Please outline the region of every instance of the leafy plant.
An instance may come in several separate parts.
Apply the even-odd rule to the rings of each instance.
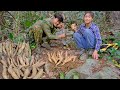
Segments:
[[[75,74],[74,72],[73,79],[79,79],[79,75],[77,72]]]
[[[14,34],[13,33],[9,33],[9,36],[8,36],[11,41],[12,39],[12,42],[14,38]]]
[[[112,61],[114,59],[120,59],[120,52],[119,48],[117,49],[116,49],[112,47],[109,48],[105,51],[107,52],[102,53],[104,52],[100,53],[102,56],[106,54],[109,56],[107,57],[106,58],[110,61]]]
[[[60,74],[60,79],[65,79],[65,75],[62,71]]]
[[[25,39],[22,33],[21,33],[17,35],[16,35],[12,32],[13,33],[9,33],[8,38],[14,42],[15,43],[17,43],[25,41]]]
[[[37,47],[36,44],[37,43],[31,43],[30,45],[30,49],[35,49]]]

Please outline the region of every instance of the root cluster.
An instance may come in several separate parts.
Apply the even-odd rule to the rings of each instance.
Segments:
[[[32,55],[31,56],[31,51],[29,45],[29,43],[25,43],[25,42],[17,44],[16,45],[10,41],[8,41],[0,43],[0,62],[2,63],[3,67],[2,75],[4,79],[40,79],[44,73],[43,68],[42,66],[45,65],[45,62],[40,60],[39,58]]]
[[[76,60],[77,56],[71,55],[68,54],[68,51],[65,52],[65,53],[62,51],[59,51],[51,53],[49,52],[47,53],[49,62],[54,63],[56,66],[61,65],[61,66],[71,61],[75,62],[74,61]]]

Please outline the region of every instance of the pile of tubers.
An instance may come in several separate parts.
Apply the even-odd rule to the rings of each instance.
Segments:
[[[42,77],[44,73],[43,68],[42,66],[45,65],[45,62],[40,60],[37,56],[35,56],[31,55],[31,51],[30,48],[29,43],[24,43],[26,42],[20,43],[15,45],[15,43],[13,43],[10,41],[6,41],[1,43],[0,44],[0,62],[3,66],[3,68],[2,75],[4,79],[41,79],[41,77]]]
[[[47,53],[49,62],[54,63],[56,66],[61,65],[61,66],[71,61],[75,62],[74,61],[76,60],[77,56],[71,55],[68,54],[68,51],[65,52],[65,53],[62,51],[59,51],[51,53],[49,52]]]

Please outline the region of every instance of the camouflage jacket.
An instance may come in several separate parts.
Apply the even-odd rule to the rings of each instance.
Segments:
[[[49,38],[50,39],[58,39],[58,37],[54,34],[56,33],[56,29],[50,21],[51,19],[52,18],[48,18],[44,20],[40,20],[38,21],[28,29],[31,30],[35,30],[36,29],[40,31],[41,32],[43,32],[40,34],[43,34]]]

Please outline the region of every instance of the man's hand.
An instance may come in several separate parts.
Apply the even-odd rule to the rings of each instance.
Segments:
[[[65,34],[60,34],[62,35],[58,35],[58,38],[65,38]]]
[[[93,55],[92,53],[92,57],[95,59],[98,59],[99,55],[97,50],[94,50]]]

